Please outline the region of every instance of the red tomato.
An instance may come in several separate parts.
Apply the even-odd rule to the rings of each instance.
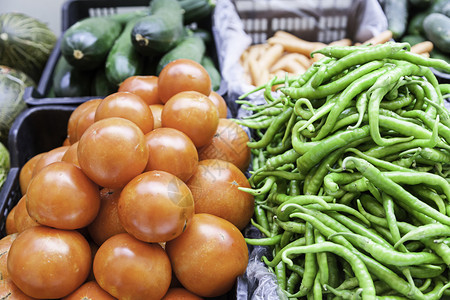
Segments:
[[[226,294],[236,282],[236,278],[245,272],[248,262],[248,248],[242,233],[231,223],[222,218],[208,214],[195,214],[190,225],[189,225],[184,233],[177,238],[166,243],[166,250],[169,256],[175,275],[185,288],[197,295],[204,297],[215,297]]]
[[[42,226],[36,226],[28,229],[22,232],[16,239],[11,246],[8,256],[7,268],[11,278],[16,285],[26,294],[33,298],[53,299],[65,297],[79,287],[86,279],[89,273],[91,266],[91,251],[88,243],[84,237],[76,231],[61,230]]]
[[[110,238],[101,245],[95,256],[93,265],[94,273],[96,280],[101,287],[116,298],[120,299],[139,300],[144,299],[149,300],[162,298],[168,290],[171,280],[171,264],[165,250],[158,244],[146,243],[138,240],[126,233],[121,233]]]
[[[16,227],[14,218],[15,212],[17,206],[14,206],[9,212],[7,216],[5,226],[5,230],[7,235],[11,234],[16,233],[18,232],[17,227]]]
[[[103,100],[101,99],[93,99],[82,103],[78,106],[75,109],[71,114],[68,121],[67,130],[67,137],[69,141],[70,145],[77,141],[80,137],[77,137],[77,129],[78,121],[81,115],[92,105],[96,106]]]
[[[158,90],[158,77],[150,75],[141,76],[137,75],[138,76],[131,76],[124,80],[120,85],[117,92],[130,92],[139,96],[149,105],[162,103],[159,97]]]
[[[38,173],[39,173],[41,169],[54,162],[58,162],[62,160],[62,158],[67,150],[68,150],[69,146],[61,146],[44,153],[36,163],[33,169],[32,178]]]
[[[31,227],[35,226],[39,226],[40,224],[30,217],[26,205],[26,195],[24,195],[19,201],[15,207],[16,207],[14,214],[14,221],[16,228],[19,233]]]
[[[9,277],[9,275],[7,269],[7,260],[9,251],[12,244],[15,239],[16,239],[18,235],[19,234],[15,233],[14,234],[10,234],[0,239],[0,276],[1,280],[3,280]]]
[[[94,123],[96,110],[98,106],[103,100],[101,99],[96,99],[98,100],[92,102],[80,115],[76,124],[75,131],[74,136],[75,134],[75,140],[71,140],[71,144],[79,140],[88,127]]]
[[[142,130],[134,123],[126,119],[114,117],[98,121],[93,124],[88,129],[79,141],[78,150],[78,160],[83,171],[95,182],[102,187],[113,188],[120,188],[144,170],[148,159],[148,150]]]
[[[136,124],[143,132],[145,134],[153,129],[153,116],[148,104],[143,99],[137,95],[129,92],[116,92],[106,97],[98,106],[96,111],[94,120],[97,121],[112,117],[119,117],[127,119]]]
[[[68,148],[61,159],[61,161],[72,163],[78,167],[80,167],[78,159],[77,148],[78,150],[78,141],[77,141]]]
[[[247,145],[249,138],[246,132],[236,123],[230,119],[220,119],[217,131],[210,143],[199,149],[199,160],[212,159],[221,159],[232,163],[238,167],[241,171],[245,172],[250,164],[251,157],[251,153],[250,149]]]
[[[0,299],[23,300],[31,300],[36,299],[31,297],[30,297],[23,293],[14,283],[11,279],[12,278],[5,278],[7,279],[0,280]]]
[[[116,299],[100,287],[97,282],[93,281],[89,281],[80,286],[79,288],[69,295],[61,299],[62,300],[112,300]]]
[[[198,163],[198,152],[192,140],[185,134],[177,129],[169,128],[158,128],[148,133],[145,137],[147,145],[149,149],[149,157],[145,171],[158,170],[165,171],[174,175],[181,179],[183,181],[187,181],[196,170]]]
[[[33,171],[37,162],[44,154],[45,153],[41,153],[34,156],[26,162],[23,166],[20,171],[19,178],[19,182],[22,195],[26,194],[26,191],[33,174]]]
[[[189,224],[194,213],[194,200],[190,191],[184,182],[172,174],[162,171],[148,171],[136,177],[127,184],[121,192],[118,204],[118,209],[120,221],[127,232],[140,240],[147,242],[164,242],[172,239],[180,235]]]
[[[84,227],[91,223],[97,215],[100,205],[100,198],[98,186],[83,173],[81,169],[71,163],[65,162],[55,162],[42,169],[31,181],[26,196],[26,204],[29,215],[40,224],[56,228],[65,229],[76,229]]]
[[[231,163],[216,159],[200,160],[197,170],[187,183],[193,195],[195,203],[195,213],[209,213],[224,218],[232,223],[242,231],[249,222],[254,212],[254,196],[237,188],[242,187],[251,188],[245,175],[236,166]]]
[[[153,105],[149,105],[149,107],[152,113],[154,122],[154,129],[162,127],[161,126],[161,116],[164,105],[160,104],[151,104]]]
[[[198,92],[192,91],[187,91],[185,92],[181,92],[172,97],[164,106],[161,117],[162,126],[178,129],[187,135],[194,143],[197,148],[205,145],[210,142],[217,130],[219,120],[217,108],[208,97]]]
[[[170,288],[166,294],[162,299],[163,300],[201,300],[204,299],[192,293],[186,289],[181,287],[177,287],[179,288]]]
[[[187,91],[196,91],[206,96],[210,95],[211,89],[211,80],[207,71],[202,65],[192,60],[186,59],[177,59],[167,64],[160,72],[158,80],[158,88],[159,96],[162,102],[166,103],[171,97],[180,92]]]
[[[228,110],[227,105],[225,100],[221,95],[214,91],[211,91],[211,92],[208,97],[209,97],[214,104],[215,104],[218,109],[219,114],[219,118],[226,118],[228,113]]]
[[[93,241],[99,246],[110,237],[117,234],[126,232],[121,223],[119,218],[118,211],[118,200],[120,195],[121,189],[115,189],[103,188],[100,192],[101,205],[98,213],[95,219],[88,227],[89,234]]]

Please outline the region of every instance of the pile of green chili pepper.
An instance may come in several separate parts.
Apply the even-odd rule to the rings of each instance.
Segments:
[[[450,114],[443,104],[450,91],[449,84],[439,84],[430,67],[450,71],[450,65],[442,60],[427,58],[410,52],[409,44],[390,42],[384,44],[343,47],[332,46],[313,52],[323,54],[324,58],[314,64],[303,74],[293,77],[275,78],[238,99],[242,108],[252,111],[250,115],[234,121],[251,129],[253,139],[248,144],[252,151],[253,157],[250,181],[252,188],[242,190],[255,195],[255,212],[251,223],[263,233],[263,238],[247,238],[247,244],[269,246],[273,255],[262,258],[267,266],[276,274],[278,285],[290,299],[438,299],[450,294],[450,185],[448,176],[450,172]],[[249,94],[263,90],[265,104],[257,105],[246,99]]]

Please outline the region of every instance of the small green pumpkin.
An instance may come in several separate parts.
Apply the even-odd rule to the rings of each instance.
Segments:
[[[41,75],[47,61],[56,43],[56,37],[46,24],[34,18],[21,13],[11,12],[0,14],[0,65],[5,65],[15,69],[23,71],[37,82]]]

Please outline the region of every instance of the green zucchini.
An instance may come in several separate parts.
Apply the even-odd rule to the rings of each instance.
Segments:
[[[401,40],[402,42],[406,42],[410,44],[412,46],[419,43],[426,41],[426,39],[421,35],[414,35],[410,34],[412,35],[405,35]]]
[[[135,25],[131,32],[131,39],[138,52],[144,55],[150,55],[155,52],[164,53],[172,49],[184,35],[184,31],[181,5],[175,0],[154,0],[151,4],[151,13],[150,15],[140,19]]]
[[[105,68],[101,66],[96,71],[94,77],[92,81],[92,90],[91,95],[99,96],[102,97],[107,96],[117,91],[118,88],[111,83],[110,83],[106,77]]]
[[[90,86],[91,86],[92,72],[88,71],[84,71],[74,67],[68,63],[64,56],[61,55],[58,60],[55,66],[52,76],[53,92],[56,97],[76,97],[87,96],[91,95]]]
[[[170,51],[163,55],[157,66],[157,71],[156,69],[158,75],[165,66],[172,61],[182,58],[186,59],[190,59],[199,63],[200,64],[202,59],[205,54],[206,48],[204,41],[199,37],[195,35],[193,35],[184,38],[177,46]]]
[[[137,51],[130,41],[130,35],[134,25],[140,20],[138,19],[128,22],[121,34],[114,43],[107,57],[105,65],[105,72],[107,80],[116,86],[120,85],[122,81],[131,76],[137,75],[141,74],[143,67],[143,58]]]
[[[61,52],[66,59],[71,65],[80,69],[92,70],[103,64],[112,46],[122,31],[122,27],[121,23],[111,18],[99,17],[91,17],[79,21],[66,30],[63,35],[61,45]]]
[[[386,0],[383,9],[387,19],[388,23],[388,29],[392,31],[393,37],[395,39],[399,39],[403,36],[406,31],[408,18],[408,0]]]
[[[422,35],[424,34],[423,27],[423,21],[425,18],[429,13],[428,11],[424,11],[416,14],[411,17],[408,24],[406,34],[409,35]]]
[[[430,13],[424,20],[423,25],[426,37],[441,51],[445,53],[450,53],[450,18],[443,14],[439,13]]]
[[[216,5],[216,0],[178,0],[184,12],[183,17],[184,24],[189,24],[193,22],[197,22],[207,17],[211,16],[212,13]]]
[[[201,62],[202,66],[206,69],[211,79],[212,87],[213,90],[216,91],[220,88],[221,81],[222,79],[219,71],[216,67],[211,57],[207,55],[206,55],[202,58]]]

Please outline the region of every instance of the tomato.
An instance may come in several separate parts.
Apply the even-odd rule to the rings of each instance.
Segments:
[[[36,226],[28,229],[19,234],[11,246],[8,256],[7,268],[11,278],[16,285],[26,294],[32,297],[37,298],[52,299],[61,298],[69,294],[79,287],[86,279],[89,273],[91,266],[91,251],[88,243],[84,237],[76,231],[63,230],[40,226]]]
[[[148,133],[145,137],[147,145],[149,149],[149,157],[145,171],[158,170],[165,171],[174,175],[181,179],[183,181],[187,181],[196,170],[198,163],[198,152],[192,140],[185,134],[177,129],[169,128],[158,128]]]
[[[209,159],[200,161],[197,169],[193,176],[188,180],[187,184],[193,195],[195,203],[195,213],[209,213],[224,218],[232,223],[242,231],[249,222],[254,212],[254,196],[237,188],[242,187],[250,188],[250,184],[244,174],[234,165],[228,162],[216,159]]]
[[[105,241],[98,250],[95,256],[93,265],[94,273],[96,280],[101,287],[116,298],[133,300],[136,299],[144,299],[149,300],[162,298],[168,290],[171,280],[171,265],[168,257],[164,249],[158,244],[146,243],[138,240],[126,233],[122,233],[114,236]]]
[[[18,234],[14,233],[15,234],[11,234],[7,235],[0,239],[0,279],[3,280],[9,277],[9,275],[7,269],[7,260],[9,251],[12,244],[15,239],[17,238]]]
[[[15,207],[14,218],[14,222],[18,233],[19,233],[31,227],[35,226],[39,226],[40,224],[30,217],[26,205],[26,195],[24,195],[19,201]]]
[[[121,223],[119,218],[118,211],[118,200],[120,195],[121,189],[115,189],[103,188],[100,192],[101,205],[98,213],[95,219],[88,227],[88,231],[90,236],[94,242],[98,245],[100,245],[110,237],[117,234],[126,232]]]
[[[137,176],[126,185],[121,192],[118,204],[118,209],[120,221],[127,232],[140,240],[147,242],[164,242],[172,239],[180,235],[189,224],[194,213],[194,200],[190,191],[186,184],[174,175],[163,171],[150,171]]]
[[[6,220],[5,227],[5,231],[7,235],[12,234],[18,232],[15,222],[14,218],[15,212],[17,206],[14,206],[9,212],[7,215]]]
[[[114,117],[98,121],[91,125],[81,138],[78,147],[78,160],[83,171],[95,182],[101,187],[116,188],[121,188],[129,181],[139,174],[145,169],[148,158],[148,150],[142,130],[136,124],[126,119]]]
[[[158,77],[151,75],[138,75],[134,76],[131,76],[124,80],[120,85],[117,92],[130,92],[139,96],[149,105],[162,103],[159,97],[158,90]]]
[[[249,138],[246,132],[236,123],[230,119],[220,119],[217,131],[210,143],[199,149],[199,160],[212,159],[221,159],[232,163],[238,167],[241,171],[245,172],[249,166],[251,158],[251,153],[250,149],[247,145]]]
[[[135,123],[143,132],[145,134],[153,129],[153,116],[148,104],[139,96],[129,92],[116,92],[104,98],[102,102],[98,106],[95,115],[95,121],[97,121],[112,117],[119,117],[127,119]]]
[[[226,118],[228,113],[228,108],[225,100],[221,95],[214,91],[211,91],[211,92],[208,97],[209,97],[211,101],[215,104],[218,109],[219,114],[219,118]]]
[[[91,223],[97,215],[100,205],[100,198],[98,186],[83,173],[81,169],[71,163],[65,162],[56,162],[45,167],[31,180],[26,196],[26,204],[29,215],[40,224],[56,228],[65,229],[76,229],[84,227]]]
[[[248,250],[247,245],[243,236],[239,229],[225,219],[209,214],[195,214],[190,225],[189,225],[184,233],[177,238],[166,243],[166,250],[169,256],[175,275],[185,288],[197,295],[204,297],[215,297],[226,294],[233,286],[237,277],[241,275],[245,272],[248,262]]]
[[[80,167],[78,159],[77,148],[78,150],[78,141],[77,141],[68,148],[61,159],[61,161],[63,161],[71,163],[79,167]]]
[[[154,122],[154,129],[156,128],[160,128],[161,126],[161,115],[164,105],[160,104],[151,104],[153,105],[149,105],[149,107],[152,113]]]
[[[62,300],[114,300],[115,298],[108,293],[99,286],[97,282],[93,281],[89,281],[80,286],[79,288],[69,295],[61,299]]]
[[[19,183],[22,195],[24,195],[25,194],[29,183],[32,177],[33,173],[33,171],[37,162],[45,153],[44,151],[44,153],[40,153],[36,155],[35,155],[26,162],[20,170],[19,177]]]
[[[192,293],[186,289],[181,287],[177,287],[179,288],[170,288],[166,294],[162,299],[163,300],[201,300],[204,299]]]
[[[14,300],[31,300],[36,299],[31,297],[30,297],[23,293],[14,283],[11,279],[12,278],[5,278],[7,279],[0,280],[0,299],[5,299],[5,300],[9,299]]]
[[[67,150],[68,150],[69,146],[61,146],[44,153],[36,163],[33,169],[32,178],[38,173],[39,173],[41,169],[54,162],[58,162],[62,160],[62,158]]]
[[[72,144],[78,140],[79,138],[77,135],[77,127],[80,116],[84,114],[85,111],[89,109],[89,107],[94,106],[96,107],[102,100],[103,99],[92,99],[82,103],[74,109],[69,118],[67,128],[67,137],[68,139],[70,144]],[[95,108],[94,111],[95,113]]]
[[[168,127],[178,129],[187,135],[194,143],[196,147],[200,147],[210,142],[217,130],[219,120],[217,108],[208,97],[198,92],[192,91],[187,91],[185,92],[181,92],[172,97],[164,106],[161,117],[162,127]]]
[[[192,60],[186,59],[177,59],[167,64],[160,72],[158,80],[158,91],[161,102],[166,103],[171,97],[180,92],[187,91],[196,91],[206,96],[208,96],[211,92],[211,80],[207,71],[202,65]]]

